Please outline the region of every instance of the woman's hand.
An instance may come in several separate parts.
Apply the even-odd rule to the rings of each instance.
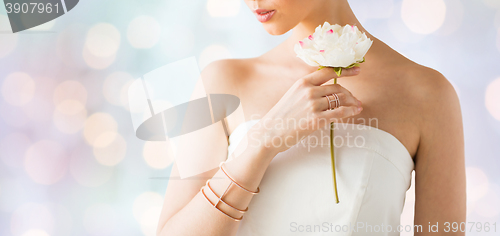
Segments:
[[[362,111],[361,102],[354,97],[349,91],[338,84],[332,84],[322,85],[337,76],[332,68],[324,68],[310,74],[296,81],[273,108],[255,125],[251,129],[253,133],[251,138],[254,144],[256,140],[261,145],[277,154],[288,149],[316,130],[340,119],[356,115]],[[325,96],[333,94],[337,94],[340,100],[341,106],[333,110],[329,110],[328,100]],[[359,66],[349,69],[342,70],[342,77],[358,75],[360,71]],[[258,140],[254,139],[258,136]]]

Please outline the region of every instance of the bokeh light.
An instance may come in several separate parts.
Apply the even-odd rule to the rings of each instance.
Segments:
[[[112,54],[112,55],[105,57],[99,57],[92,54],[87,47],[84,47],[82,52],[82,56],[87,65],[91,68],[100,70],[109,67],[114,62],[116,58],[116,54]]]
[[[408,28],[412,31],[416,33],[423,34],[430,34],[434,32],[441,27],[444,22],[446,14],[446,6],[443,0],[403,0],[401,12],[401,16],[404,22]]]
[[[147,164],[151,167],[157,169],[163,169],[169,166],[173,162],[174,156],[172,149],[170,149],[170,145],[168,141],[167,142],[151,141],[147,141],[144,145],[143,152],[143,156]]]
[[[135,78],[128,73],[122,71],[118,71],[113,73],[106,77],[103,84],[103,89],[102,89],[104,97],[108,103],[118,106],[121,106],[127,109],[128,105],[128,88]]]
[[[53,121],[55,125],[58,130],[64,133],[71,134],[75,133],[79,131],[84,127],[85,121],[87,117],[87,111],[84,106],[81,102],[76,100],[69,99],[63,101],[58,104],[54,113],[53,117]]]
[[[208,0],[207,3],[207,9],[211,17],[230,17],[238,15],[238,14],[240,10],[241,1],[237,0]]]
[[[161,26],[153,17],[142,15],[144,16],[139,16],[133,19],[128,26],[127,31],[127,37],[130,44],[135,48],[151,48],[157,44],[160,38],[161,32]],[[172,35],[172,37],[176,37],[176,35]]]
[[[154,236],[156,232],[158,221],[160,215],[163,202],[163,197],[159,194],[155,192],[144,192],[135,199],[133,206],[133,214],[135,218],[139,223],[144,234],[150,236],[148,235]]]
[[[212,62],[218,60],[229,58],[231,58],[231,54],[229,50],[224,46],[215,44],[216,45],[211,45],[205,48],[201,53],[199,57],[199,64],[200,70],[203,70],[203,68]]]
[[[116,210],[108,204],[101,203],[90,206],[86,209],[84,214],[83,223],[84,227],[89,234],[94,236],[113,235],[118,223],[118,218]]]
[[[475,202],[482,198],[488,191],[489,185],[489,181],[485,173],[480,168],[474,167],[467,167],[466,169],[467,183],[467,200],[471,202]]]
[[[126,154],[127,146],[126,142],[123,137],[119,134],[115,132],[106,132],[99,135],[96,139],[94,143],[93,152],[97,161],[101,164],[107,166],[112,166],[116,165],[121,162],[124,158]]]
[[[78,101],[83,105],[85,105],[87,101],[87,97],[88,95],[87,90],[84,85],[80,82],[75,80],[66,80],[58,85],[55,89],[53,93],[53,96],[54,104],[57,105],[66,100],[73,100]]]
[[[50,236],[47,232],[41,229],[32,229],[30,230],[29,230],[22,234],[22,236]]]
[[[85,109],[85,108],[81,102],[76,100],[69,99],[63,101],[57,105],[57,110],[62,113],[65,114],[71,115],[76,114],[80,112]]]
[[[120,32],[113,25],[106,23],[100,23],[95,25],[88,31],[85,43],[85,46],[88,50],[88,52],[97,57],[109,57],[115,54],[118,50],[120,46]]]
[[[481,216],[488,218],[492,218],[498,216],[500,212],[500,187],[496,184],[490,184],[489,188],[487,192],[475,205],[475,211]]]
[[[500,78],[498,78],[494,80],[487,86],[485,96],[485,104],[487,109],[492,116],[496,119],[500,121]]]
[[[59,84],[56,88],[55,87],[53,98],[56,108],[53,114],[53,121],[57,129],[63,133],[72,134],[79,131],[83,128],[85,120],[87,116],[87,112],[85,105],[87,102],[87,89],[80,82],[73,80],[67,80]]]
[[[31,76],[26,73],[22,72],[15,72],[10,74],[3,80],[2,87],[2,95],[5,101],[11,105],[16,106],[22,106],[30,102],[34,95],[35,91],[35,83]]]
[[[116,138],[118,134],[116,133],[118,132],[109,131],[108,132],[104,132],[99,135],[95,140],[92,146],[97,148],[101,148],[109,146]]]
[[[127,110],[129,110],[133,115],[134,116],[139,116],[144,115],[146,109],[150,109],[145,107],[145,102],[141,99],[135,99],[136,94],[143,94],[144,92],[144,88],[141,77],[140,79],[135,80],[132,84],[127,92],[128,106]],[[146,84],[146,87],[148,87],[148,84]]]
[[[139,223],[140,223],[143,234],[147,236],[156,236],[156,232],[158,224],[159,219],[161,214],[161,206],[157,206],[159,207],[149,209],[144,213],[142,218]]]
[[[84,135],[85,139],[89,145],[93,146],[97,145],[102,147],[107,145],[114,140],[109,140],[110,136],[112,138],[117,137],[112,135],[105,135],[98,140],[98,137],[107,132],[116,133],[117,131],[117,123],[115,119],[109,114],[105,113],[96,113],[89,116],[85,122],[84,129]],[[96,143],[97,139],[100,143]]]
[[[62,145],[54,141],[48,140],[42,140],[35,143],[28,148],[24,161],[25,170],[32,180],[38,183],[46,185],[54,184],[64,177],[67,171],[68,163],[68,157]]]
[[[120,33],[116,27],[111,24],[107,23],[99,23],[95,25],[88,31],[84,47],[83,48],[82,55],[84,60],[88,66],[94,69],[103,69],[108,67],[115,61],[117,52],[120,47],[121,37]]]
[[[133,209],[133,214],[136,220],[139,221],[143,218],[144,213],[151,208],[157,208],[158,206],[162,207],[163,198],[161,195],[155,192],[145,192],[141,194],[134,200]]]
[[[54,229],[52,233],[50,233],[51,236],[60,235],[75,235],[74,227],[75,223],[73,214],[70,212],[68,207],[58,202],[48,202],[44,204],[50,211],[56,227]]]
[[[14,235],[21,235],[26,232],[35,229],[43,230],[49,234],[54,231],[54,218],[52,213],[47,206],[37,203],[30,202],[24,204],[17,209],[12,213],[11,220],[11,233]]]

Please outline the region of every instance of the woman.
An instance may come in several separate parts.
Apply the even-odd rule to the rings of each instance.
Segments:
[[[346,0],[244,0],[270,35],[281,35],[293,29],[292,35],[277,47],[256,58],[219,60],[203,69],[202,76],[208,93],[234,94],[240,98],[243,114],[236,112],[226,119],[229,134],[230,155],[236,152],[233,147],[246,138],[249,145],[240,149],[237,158],[230,158],[221,166],[189,180],[170,181],[158,227],[157,235],[338,235],[399,235],[399,232],[412,230],[417,234],[429,232],[464,234],[453,229],[451,224],[465,222],[466,202],[463,128],[459,102],[456,92],[446,78],[438,72],[410,61],[367,32],[356,18]],[[293,48],[296,43],[314,32],[316,27],[327,21],[331,24],[355,25],[374,41],[366,56],[366,62],[359,67],[344,70],[334,86],[331,80],[337,77],[332,68],[317,69],[306,64],[296,57]],[[336,204],[332,185],[329,146],[308,141],[301,145],[309,137],[323,138],[330,122],[353,124],[335,129],[335,134],[344,137],[352,133],[364,139],[363,146],[349,147],[345,145],[335,146],[337,165],[337,188],[340,202]],[[415,169],[416,187],[414,228],[398,228],[406,190],[410,187],[411,171]],[[340,107],[331,110],[326,96],[336,94],[340,100]],[[282,128],[279,123],[286,120],[300,121],[295,126]],[[178,176],[178,170],[174,163],[171,176]],[[219,149],[228,149],[228,144],[217,144]],[[354,129],[354,127],[366,127],[374,129]],[[371,119],[377,123],[365,123]]]

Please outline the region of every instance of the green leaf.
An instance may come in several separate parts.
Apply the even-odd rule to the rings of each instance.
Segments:
[[[356,66],[360,66],[360,64],[358,63],[354,63],[349,66],[345,68],[348,69]]]
[[[337,76],[339,76],[340,78],[342,71],[342,67],[334,67],[334,71],[336,72]]]

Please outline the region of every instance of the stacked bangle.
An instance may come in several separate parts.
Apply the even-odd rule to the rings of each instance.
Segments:
[[[240,213],[244,213],[248,210],[248,206],[245,210],[241,210],[236,208],[225,202],[222,198],[225,194],[229,188],[229,185],[228,187],[224,193],[219,197],[211,187],[209,182],[210,180],[211,179],[207,180],[206,184],[214,195],[218,198],[218,202],[215,205],[217,206],[219,202],[222,202],[233,209],[240,212]]]
[[[212,203],[209,199],[204,192],[203,188],[202,186],[201,191],[208,202],[216,209],[228,217],[236,221],[239,221],[243,219],[243,216],[242,216],[239,218],[237,218],[233,217],[226,213],[221,210],[222,209],[217,208],[217,204]]]
[[[221,162],[219,166],[220,168],[223,172],[231,181],[233,183],[242,189],[252,194],[256,194],[260,192],[259,186],[258,188],[257,186],[257,191],[251,191],[245,188],[239,184],[232,178],[230,177],[224,169],[223,167],[224,163],[225,162]]]
[[[206,200],[215,208],[222,213],[228,217],[236,221],[239,221],[243,219],[243,216],[239,217],[241,218],[236,218],[223,211],[217,207],[219,203],[220,202],[221,202],[235,210],[241,213],[244,213],[248,211],[248,206],[246,209],[242,210],[234,207],[229,204],[222,199],[228,191],[230,187],[233,183],[237,186],[246,191],[252,194],[256,194],[260,192],[260,190],[257,186],[257,191],[252,191],[245,188],[239,184],[232,178],[226,172],[223,167],[224,162],[221,162],[219,166],[220,168],[223,172],[228,178],[231,182],[226,189],[223,194],[219,197],[217,193],[211,188],[210,184],[210,180],[211,179],[207,180],[206,185],[210,190],[218,199],[219,200],[215,203],[214,203],[209,199],[205,193],[203,188],[204,186],[201,189],[201,191]]]

